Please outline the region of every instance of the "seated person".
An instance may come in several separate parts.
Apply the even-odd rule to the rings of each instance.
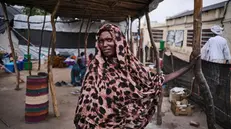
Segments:
[[[95,56],[91,53],[88,57],[88,61],[87,66],[89,66],[94,57]]]
[[[83,84],[82,83],[82,81],[84,77],[86,70],[86,66],[84,66],[81,62],[81,58],[78,58],[76,64],[74,64],[72,69],[71,72],[71,84],[75,86]]]

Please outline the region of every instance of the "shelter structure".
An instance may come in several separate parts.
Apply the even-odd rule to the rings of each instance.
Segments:
[[[91,20],[96,20],[100,19],[116,22],[122,21],[126,20],[129,15],[132,18],[136,18],[144,15],[144,12],[154,10],[162,0],[119,0],[121,1],[115,0],[65,0],[61,0],[61,3],[58,10],[57,11],[56,16],[66,17],[73,18],[87,18],[91,17]],[[35,7],[46,10],[46,11],[51,13],[54,9],[55,6],[57,2],[57,0],[42,0],[38,1],[34,0],[9,0],[5,1],[9,4],[14,5],[19,5],[31,7]]]
[[[39,0],[41,1],[33,0],[20,0],[22,1],[14,0],[6,0],[7,4],[20,5],[24,6],[35,7],[46,10],[48,12],[52,12],[51,18],[52,30],[52,42],[51,46],[52,48],[49,66],[48,69],[49,75],[48,73],[50,87],[55,115],[58,117],[60,115],[57,107],[57,103],[55,90],[53,82],[52,65],[54,57],[54,50],[56,43],[56,32],[55,23],[54,19],[58,16],[62,17],[77,18],[88,18],[88,25],[86,26],[91,26],[89,20],[106,20],[116,22],[127,20],[127,18],[132,19],[138,18],[144,15],[146,16],[147,24],[148,28],[149,36],[152,37],[151,31],[150,20],[148,13],[156,8],[162,0],[119,0],[121,1],[115,0],[102,0],[98,1],[94,0]],[[214,124],[214,114],[213,101],[211,97],[211,94],[205,79],[203,77],[203,73],[200,72],[201,68],[200,60],[198,60],[195,69],[195,73],[194,73],[201,84],[202,91],[205,93],[203,97],[208,105],[206,108],[206,113],[208,121],[208,128],[215,129]],[[193,48],[192,57],[198,57],[200,53],[200,46],[201,20],[202,0],[194,0],[194,21],[195,45],[194,43]],[[161,73],[160,72],[159,61],[159,54],[155,44],[153,38],[151,38],[151,43],[153,47],[153,52],[155,56],[155,61],[157,65],[157,74]],[[161,111],[162,97],[160,97],[157,110],[157,125],[162,123],[161,115]],[[86,47],[86,40],[88,36],[85,36],[85,49]],[[85,30],[86,34],[90,27]],[[10,42],[11,46],[13,46],[11,40]],[[3,2],[0,4],[5,5]],[[9,28],[9,22],[8,24],[8,30]],[[14,64],[16,65],[15,59]],[[129,33],[126,34],[129,36]]]
[[[20,1],[14,0],[8,0],[4,1],[8,4],[14,5],[18,5],[30,7],[36,7],[44,10],[51,13],[52,38],[50,46],[51,46],[51,55],[50,60],[48,63],[48,67],[50,87],[53,101],[53,105],[56,116],[60,116],[57,106],[56,94],[54,89],[52,69],[52,65],[54,57],[54,51],[56,44],[56,33],[55,20],[57,16],[69,18],[75,18],[88,19],[88,24],[85,33],[86,34],[85,39],[85,51],[86,53],[87,39],[88,37],[87,32],[91,26],[89,21],[105,20],[113,22],[127,21],[129,27],[129,23],[131,23],[127,19],[131,20],[143,16],[145,13],[146,19],[147,17],[147,22],[150,22],[149,17],[147,13],[155,9],[162,0],[124,0],[120,1],[116,0],[103,0],[99,1],[93,0],[46,0],[39,1],[31,0],[24,0]],[[156,62],[157,66],[157,71],[159,71],[159,59],[157,55]],[[30,36],[28,36],[28,53],[29,53]],[[152,42],[154,48],[154,52],[159,53],[156,49],[155,44]],[[29,15],[27,19],[28,28],[30,28],[29,24]],[[133,39],[128,38],[129,34],[129,29],[127,29],[127,39]],[[158,116],[161,116],[158,107]],[[27,29],[29,31],[28,35],[30,34],[30,29]],[[13,46],[11,40],[10,42],[11,46]],[[148,24],[150,28],[150,23],[148,23]],[[80,27],[80,33],[82,28]],[[2,1],[2,6],[4,4]],[[50,53],[48,50],[48,54]]]

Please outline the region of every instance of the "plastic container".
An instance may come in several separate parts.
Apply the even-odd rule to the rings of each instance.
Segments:
[[[19,71],[23,70],[24,66],[24,62],[22,61],[17,61],[17,64],[18,70],[21,70]]]
[[[32,62],[24,62],[24,70],[32,70]]]
[[[14,68],[14,64],[11,62],[12,63],[7,63],[4,65],[6,69],[7,67],[8,70],[5,69],[5,72],[10,73],[11,72],[15,72]]]
[[[160,41],[160,50],[164,50],[165,46],[165,41],[161,40]]]
[[[24,54],[24,59],[28,59],[26,60],[31,59],[31,54],[27,55],[29,54]]]

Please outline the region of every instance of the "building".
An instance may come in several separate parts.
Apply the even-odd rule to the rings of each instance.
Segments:
[[[189,57],[192,51],[193,33],[193,10],[189,11],[183,12],[175,16],[167,18],[165,24],[152,24],[152,34],[157,46],[159,46],[159,42],[162,38],[165,42],[166,40],[166,45],[174,54],[176,56],[184,60],[189,60]],[[227,40],[229,42],[229,46],[230,46],[231,40],[231,2],[228,3],[226,0],[225,2],[223,2],[208,6],[203,8],[202,17],[202,45],[205,44],[208,39],[214,35],[212,33],[209,28],[216,24],[224,27],[224,35],[223,35]],[[144,39],[143,43],[145,47],[146,45],[147,47],[150,42],[147,27],[148,26],[144,25],[142,27]]]

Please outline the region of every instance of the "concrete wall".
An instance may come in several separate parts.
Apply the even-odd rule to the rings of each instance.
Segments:
[[[224,37],[228,40],[230,48],[231,48],[231,1],[228,6],[226,16],[225,14],[224,25]]]
[[[166,46],[170,48],[173,51],[181,53],[188,56],[191,54],[192,48],[192,47],[187,46],[187,30],[192,30],[193,28],[193,15],[189,15],[191,16],[186,16],[174,19],[166,20],[166,24],[153,24],[151,25],[153,29],[159,29],[164,30],[163,39],[165,42],[167,38],[167,32],[170,30],[184,30],[184,38],[182,47],[176,47],[174,44],[170,45],[166,44]],[[224,15],[224,8],[218,8],[220,9],[216,9],[205,12],[202,13],[202,29],[210,29],[212,26],[216,24],[221,26],[221,20]],[[227,7],[227,12],[224,19],[224,33],[223,35],[227,40],[229,44],[231,51],[231,1]],[[147,27],[148,26],[144,25],[140,27],[144,28],[143,29],[144,33],[143,47],[148,44],[150,43],[150,39],[148,33]],[[157,47],[159,47],[159,45],[157,42]]]

